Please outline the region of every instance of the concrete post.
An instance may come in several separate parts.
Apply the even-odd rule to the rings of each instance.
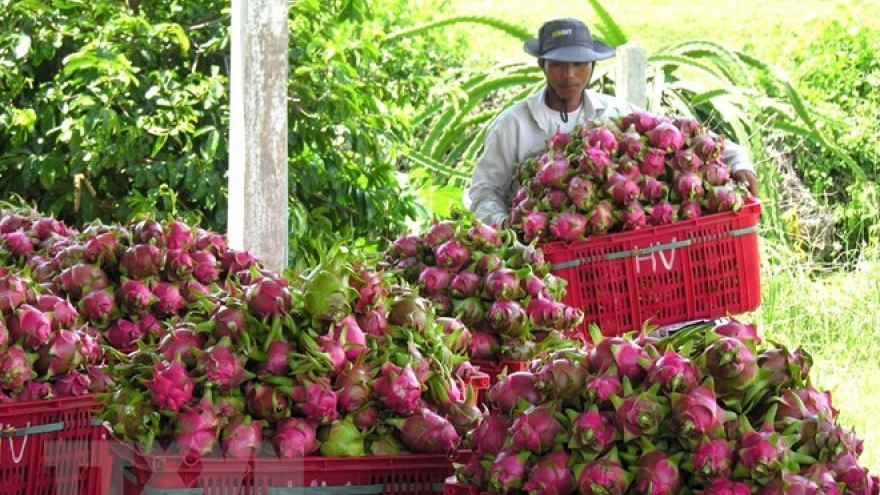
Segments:
[[[270,270],[279,272],[287,266],[288,219],[287,209],[288,193],[287,138],[288,23],[288,0],[232,0],[229,157],[228,235],[230,247],[252,251]]]
[[[641,47],[630,42],[617,48],[616,59],[616,96],[621,98],[641,108],[646,108],[647,102],[647,85],[646,81],[647,61],[646,51]]]

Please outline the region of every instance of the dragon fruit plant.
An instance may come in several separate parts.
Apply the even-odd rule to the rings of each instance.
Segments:
[[[470,434],[474,453],[465,463],[456,463],[456,482],[470,487],[472,493],[532,494],[764,494],[821,493],[874,495],[880,491],[880,479],[858,463],[864,444],[852,430],[840,424],[830,394],[814,389],[809,379],[810,357],[803,349],[789,350],[779,343],[763,344],[755,326],[734,320],[691,326],[663,338],[643,332],[614,337],[596,336],[584,346],[558,350],[535,358],[526,369],[502,375],[487,392],[486,403],[492,413]]]
[[[583,321],[583,312],[561,302],[565,288],[564,280],[553,275],[540,250],[519,241],[511,230],[502,230],[472,219],[435,220],[420,234],[409,234],[399,237],[386,252],[383,266],[417,288],[419,296],[431,302],[439,317],[458,319],[466,330],[466,340],[461,341],[471,358],[478,361],[498,361],[502,359],[528,361],[537,353],[559,344],[556,340],[543,338],[549,334],[570,333]],[[571,171],[567,167],[549,162],[541,173],[559,182]],[[536,218],[535,228],[556,228]]]
[[[575,127],[569,134],[557,133],[550,141],[546,150],[520,164],[514,177],[518,187],[510,210],[511,226],[522,242],[580,241],[592,236],[664,225],[709,214],[739,210],[748,196],[747,190],[732,180],[729,168],[723,159],[724,137],[712,134],[694,118],[654,114],[640,110],[608,121],[591,121]]]

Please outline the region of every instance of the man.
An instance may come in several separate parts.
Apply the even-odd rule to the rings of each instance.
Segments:
[[[612,57],[615,51],[612,47],[593,39],[587,26],[579,20],[566,18],[549,21],[540,28],[538,38],[525,42],[524,51],[535,57],[546,78],[546,85],[535,94],[514,104],[499,115],[487,130],[482,154],[473,171],[471,186],[467,192],[470,208],[480,221],[509,228],[508,216],[517,185],[513,180],[514,168],[527,158],[546,150],[548,141],[558,129],[569,133],[575,125],[594,119],[614,117],[631,113],[636,107],[623,100],[586,89],[592,76],[595,62]],[[757,178],[745,148],[727,140],[723,157],[730,167],[734,180],[746,183],[751,194],[757,195]]]

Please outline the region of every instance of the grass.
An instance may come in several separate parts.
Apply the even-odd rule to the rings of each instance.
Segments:
[[[758,324],[764,338],[781,342],[792,348],[802,347],[813,355],[814,363],[810,376],[817,389],[831,391],[835,408],[840,411],[839,423],[852,428],[864,440],[865,450],[860,462],[874,474],[880,473],[880,427],[873,416],[880,406],[880,375],[880,259],[866,259],[853,271],[823,273],[821,269],[787,248],[765,242],[762,251],[762,306],[756,311],[741,318]],[[872,2],[857,0],[780,0],[770,3],[753,0],[632,0],[624,2],[606,1],[601,3],[630,40],[651,51],[684,39],[709,39],[748,53],[786,70],[781,48],[792,37],[810,36],[808,21],[820,17],[846,18],[853,27],[869,28],[880,24],[880,14]],[[451,1],[444,15],[479,15],[498,18],[537,31],[542,22],[557,17],[578,17],[592,25],[598,20],[587,0],[559,0],[552,2],[533,0],[503,1]],[[504,34],[482,27],[477,31],[458,27],[472,41],[474,63],[483,64],[529,60],[520,43]]]

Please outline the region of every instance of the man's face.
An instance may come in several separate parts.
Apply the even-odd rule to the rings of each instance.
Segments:
[[[593,67],[593,62],[563,62],[548,60],[543,60],[542,68],[549,84],[558,95],[568,101],[579,101],[581,93],[588,83],[592,75]]]

